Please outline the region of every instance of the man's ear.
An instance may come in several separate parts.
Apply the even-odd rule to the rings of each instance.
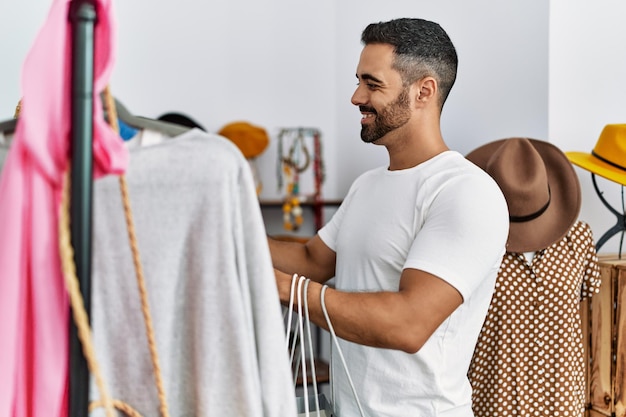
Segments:
[[[437,81],[432,77],[428,76],[419,80],[414,84],[415,88],[415,94],[416,104],[422,107],[428,103],[437,100],[438,94],[438,86]]]

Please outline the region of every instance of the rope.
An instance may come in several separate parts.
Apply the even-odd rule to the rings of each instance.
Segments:
[[[68,168],[63,186],[62,194],[61,209],[59,215],[59,242],[61,261],[64,279],[69,295],[74,321],[77,327],[77,332],[89,370],[94,376],[98,389],[102,398],[102,403],[105,409],[107,417],[114,417],[113,412],[113,403],[103,377],[98,363],[96,357],[92,339],[92,334],[84,304],[76,271],[74,260],[74,252],[71,242],[70,234],[69,205],[69,178],[70,172]]]
[[[16,106],[14,114],[14,119],[18,119],[21,112],[22,102],[21,98],[18,102],[18,103]]]
[[[143,269],[140,260],[130,203],[127,184],[125,176],[120,176],[119,182],[121,190],[130,244],[133,256],[133,260],[135,267],[138,286],[140,294],[142,311],[144,319],[146,333],[148,340],[148,344],[152,361],[153,369],[160,407],[160,412],[162,417],[169,417],[165,391],[161,373],[153,326],[148,301],[147,290],[143,273]]]
[[[110,127],[117,133],[119,133],[119,125],[117,115],[117,111],[114,100],[113,96],[111,93],[108,84],[104,89],[103,93],[104,99],[104,107],[106,111],[107,121]]]
[[[61,261],[65,283],[69,294],[73,317],[78,329],[78,335],[88,367],[95,379],[102,399],[90,403],[89,412],[104,406],[107,417],[113,417],[114,409],[118,409],[130,417],[142,417],[139,413],[125,402],[111,398],[96,357],[88,316],[85,310],[84,303],[80,289],[74,262],[74,251],[71,244],[69,210],[69,169],[66,174],[62,192],[61,210],[59,216],[59,242]],[[156,344],[153,325],[149,307],[147,289],[140,259],[126,178],[123,174],[119,181],[128,233],[129,241],[131,248],[141,302],[141,306],[159,401],[159,409],[162,417],[169,417],[169,414]],[[104,89],[104,103],[106,107],[109,125],[118,133],[119,129],[114,101],[108,86]]]
[[[129,417],[142,417],[140,413],[134,409],[128,404],[122,401],[113,399],[112,403],[115,409],[117,409],[125,414]],[[98,408],[103,407],[103,400],[95,400],[90,403],[88,409],[91,414],[94,410]]]
[[[119,182],[126,222],[130,246],[133,257],[133,261],[136,273],[138,288],[140,294],[142,314],[143,314],[146,334],[151,358],[159,402],[160,413],[162,417],[169,417],[169,413],[156,344],[154,330],[149,305],[147,290],[137,242],[126,177],[124,174],[119,177]],[[117,114],[113,97],[107,85],[104,90],[104,99],[110,126],[117,132],[119,132],[119,126],[117,120]]]

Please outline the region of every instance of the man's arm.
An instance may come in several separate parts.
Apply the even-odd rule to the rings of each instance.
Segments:
[[[268,237],[268,241],[273,265],[275,269],[282,271],[291,278],[294,273],[305,276],[316,282],[325,282],[335,276],[335,267],[336,255],[321,239],[318,235],[316,235],[305,243],[281,241]]]
[[[344,292],[331,289],[326,290],[325,300],[328,313],[338,337],[357,343],[375,347],[401,350],[410,353],[418,352],[434,332],[463,302],[461,294],[447,282],[426,272],[414,269],[405,269],[402,273],[398,292],[380,292],[360,293]],[[311,318],[317,325],[327,329],[320,302],[321,284],[310,283],[308,291],[308,304]],[[284,302],[288,302],[292,275],[276,272],[280,300]]]

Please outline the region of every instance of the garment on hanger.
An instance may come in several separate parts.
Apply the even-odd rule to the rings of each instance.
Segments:
[[[177,137],[144,146],[132,146],[127,179],[139,250],[142,261],[168,405],[172,416],[296,416],[295,399],[287,353],[284,349],[284,327],[264,225],[251,174],[245,159],[231,142],[219,136],[193,129]],[[95,347],[103,373],[114,398],[127,402],[144,416],[158,415],[158,402],[131,253],[128,241],[118,181],[112,176],[95,181],[94,204],[92,319]],[[98,399],[96,385],[91,383],[92,399]]]
[[[22,108],[12,144],[0,176],[0,289],[0,396],[0,416],[17,417],[65,417],[67,413],[69,322],[69,305],[59,262],[57,223],[61,186],[68,164],[70,120],[70,91],[71,57],[70,44],[71,29],[68,14],[70,0],[55,0],[27,56],[22,69]],[[128,154],[118,136],[105,124],[100,106],[94,96],[94,170],[96,176],[124,172]],[[94,93],[101,91],[107,83],[112,67],[112,26],[109,0],[96,0],[98,23],[95,28]]]
[[[237,415],[256,416],[295,415],[290,368],[284,350],[284,330],[264,228],[249,167],[231,141],[195,129],[173,139],[157,131],[143,130],[124,144],[130,151],[130,166],[127,177],[142,263],[148,286],[148,291],[169,408],[173,415]],[[123,214],[117,176],[109,176],[94,182],[94,214],[92,296],[92,323],[96,354],[113,397],[125,401],[146,416],[156,414],[158,405],[139,298]],[[0,134],[0,172],[11,143],[11,137]],[[91,380],[91,400],[100,399],[96,384]],[[103,409],[90,413],[96,417],[105,414]]]
[[[494,295],[474,353],[469,373],[473,389],[473,409],[476,417],[529,417],[537,415],[556,417],[582,417],[585,409],[585,363],[579,301],[598,292],[600,286],[598,261],[590,227],[585,222],[577,221],[566,236],[543,250],[536,252],[530,263],[523,254],[507,252],[503,259],[496,283]]]
[[[248,166],[232,143],[221,137],[194,129],[173,139],[157,132],[144,129],[124,145],[130,150],[130,166],[127,177],[144,272],[149,285],[148,292],[171,415],[235,415],[258,416],[295,415],[291,375],[284,349],[284,331],[264,229]],[[127,240],[117,176],[110,176],[94,182],[94,214],[92,296],[92,324],[97,356],[113,397],[127,402],[145,416],[155,414],[158,405],[130,251]],[[0,134],[0,172],[11,143],[11,137]],[[92,401],[100,398],[93,380],[90,394]],[[90,413],[96,417],[105,414],[103,409]]]
[[[119,133],[120,137],[124,140],[129,140],[133,138],[138,132],[138,129],[136,129],[128,125],[120,119],[118,119]]]

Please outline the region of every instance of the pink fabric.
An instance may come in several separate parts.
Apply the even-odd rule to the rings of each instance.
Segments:
[[[54,0],[46,20],[25,60],[22,73],[22,110],[12,145],[0,178],[0,352],[0,416],[25,417],[67,416],[68,350],[69,302],[61,273],[57,239],[58,212],[62,179],[68,165],[68,154],[70,145],[71,27],[68,18],[70,0]],[[97,20],[95,35],[94,136],[93,140],[94,170],[96,177],[111,173],[120,174],[125,170],[128,158],[122,141],[105,123],[98,95],[108,83],[113,64],[113,23],[110,0],[97,0]]]

